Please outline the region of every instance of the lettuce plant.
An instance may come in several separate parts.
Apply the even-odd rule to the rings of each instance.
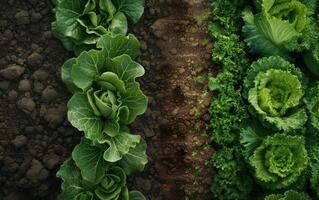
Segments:
[[[313,75],[317,78],[319,77],[319,44],[316,44],[311,51],[309,51],[305,52],[303,56],[305,64],[306,64],[307,68],[311,71]]]
[[[301,105],[301,101],[304,95],[305,81],[304,77],[300,70],[290,63],[279,57],[270,57],[268,58],[263,58],[252,64],[251,68],[248,71],[248,73],[244,83],[245,89],[245,95],[251,106],[251,113],[260,118],[262,122],[270,125],[277,130],[289,131],[301,128],[303,127],[307,120],[307,115],[305,110]]]
[[[253,52],[266,56],[274,55],[287,56],[287,52],[291,52],[296,51],[300,52],[306,49],[309,49],[312,42],[317,36],[317,34],[311,16],[313,15],[316,5],[316,1],[310,0],[311,1],[295,0],[255,0],[255,4],[257,8],[257,12],[255,15],[251,9],[246,9],[243,13],[243,18],[245,22],[243,29],[245,40]]]
[[[141,193],[137,191],[133,191],[129,192],[127,188],[126,181],[126,175],[123,169],[117,166],[110,166],[102,170],[99,175],[99,180],[96,182],[90,182],[84,179],[83,179],[81,171],[76,165],[76,163],[72,159],[68,159],[62,166],[57,175],[59,177],[63,180],[62,187],[62,192],[58,199],[61,200],[145,200],[145,197]]]
[[[113,143],[121,137],[125,136],[122,126],[127,125],[133,122],[137,116],[143,114],[147,107],[147,97],[141,92],[139,84],[135,79],[144,74],[144,68],[139,64],[131,59],[136,56],[136,51],[131,51],[130,47],[138,49],[139,45],[135,44],[136,40],[131,37],[119,36],[114,37],[105,35],[98,42],[97,46],[101,50],[93,50],[81,53],[79,57],[70,59],[62,68],[62,76],[64,81],[74,93],[68,104],[68,119],[72,125],[81,131],[84,131],[86,138],[103,143]],[[111,141],[112,137],[115,141]]]
[[[297,180],[298,178],[307,167],[308,165],[308,157],[307,152],[305,148],[305,142],[303,136],[293,136],[282,134],[274,134],[273,136],[269,136],[262,141],[261,145],[254,150],[253,155],[249,159],[251,165],[255,170],[255,174],[257,179],[266,187],[272,189],[280,189],[285,188],[289,186]]]
[[[302,192],[298,192],[293,190],[289,190],[282,194],[274,194],[266,196],[264,200],[311,200],[311,198],[306,194]]]
[[[305,103],[309,114],[310,122],[311,126],[317,130],[319,130],[319,83],[318,81],[315,85],[315,86],[308,90],[308,91],[304,100]]]
[[[56,20],[52,25],[53,32],[56,37],[61,40],[67,50],[73,51],[77,54],[84,50],[88,50],[94,47],[100,36],[107,34],[111,35],[116,34],[121,34],[125,35],[127,33],[128,25],[128,20],[135,24],[140,18],[144,11],[144,0],[57,0],[56,4],[55,13]]]

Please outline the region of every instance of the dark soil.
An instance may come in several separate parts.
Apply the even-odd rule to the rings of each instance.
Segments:
[[[148,144],[149,163],[144,172],[136,175],[130,179],[130,188],[140,189],[151,200],[183,200],[187,195],[191,199],[200,200],[211,199],[208,190],[213,172],[211,166],[206,164],[212,153],[205,132],[205,124],[209,119],[207,108],[211,98],[207,90],[205,77],[210,67],[210,46],[204,45],[207,34],[205,22],[194,20],[209,8],[202,0],[146,0],[146,8],[144,18],[131,30],[141,39],[142,53],[139,61],[146,67],[146,74],[141,81],[142,87],[150,101],[149,110],[131,127],[135,132],[143,135]],[[60,67],[71,55],[63,47],[59,41],[52,37],[50,24],[53,20],[51,0],[0,0],[0,160],[0,200],[55,200],[60,188],[60,181],[54,176],[60,165],[69,157],[74,146],[78,143],[81,135],[68,124],[66,117],[66,104],[70,96],[60,79]]]

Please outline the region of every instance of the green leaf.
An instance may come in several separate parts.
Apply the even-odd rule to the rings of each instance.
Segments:
[[[91,140],[96,140],[100,138],[102,138],[103,122],[100,117],[96,116],[90,106],[88,102],[85,94],[79,93],[75,93],[68,103],[68,119],[72,125],[76,128],[81,131],[84,131],[87,138]]]
[[[109,27],[110,32],[111,32],[116,35],[119,34],[126,35],[128,29],[128,25],[126,17],[122,12],[117,12],[114,16],[112,22]]]
[[[141,17],[144,11],[144,0],[113,0],[114,4],[118,11],[125,13],[129,20],[130,20],[134,23],[138,22],[138,21]]]
[[[146,199],[142,193],[138,191],[130,191],[129,194],[129,200],[146,200]]]
[[[77,196],[84,191],[85,191],[85,189],[82,185],[81,179],[81,175],[79,170],[76,166],[73,160],[69,159],[70,160],[65,161],[58,172],[57,173],[57,177],[61,178],[63,180],[62,187],[62,192],[57,199],[62,200],[77,200]]]
[[[96,50],[92,50],[90,51],[81,53],[79,57],[76,59],[76,63],[72,66],[72,70],[71,75],[73,79],[73,81],[76,86],[84,91],[88,89],[92,84],[95,78],[95,76],[99,74],[101,69],[106,61],[106,57],[104,56],[102,52]]]
[[[98,140],[99,143],[104,144],[104,143],[108,144],[108,148],[105,151],[103,156],[106,161],[111,162],[116,162],[122,159],[123,156],[127,154],[130,150],[130,149],[135,148],[138,143],[140,143],[141,137],[138,135],[134,135],[124,132],[120,132],[117,136],[113,137],[107,136],[109,135],[104,135],[103,139]]]
[[[97,43],[97,48],[102,49],[105,54],[107,54],[107,57],[112,58],[125,54],[129,55],[132,59],[135,59],[138,55],[140,51],[140,44],[136,37],[134,35],[130,34],[128,36],[120,35],[110,36],[112,35],[105,35],[101,36]]]
[[[80,144],[75,147],[72,153],[72,157],[78,167],[81,171],[82,176],[84,180],[91,182],[93,184],[100,182],[103,177],[103,176],[109,165],[103,158],[103,149],[100,147],[95,146],[88,140],[84,138],[83,138]]]
[[[274,194],[266,196],[264,200],[311,200],[311,198],[306,194],[302,192],[298,192],[293,190],[289,190],[282,194]]]
[[[62,80],[67,87],[68,87],[69,91],[74,93],[75,92],[79,89],[77,87],[73,82],[73,78],[72,80],[71,74],[72,66],[76,63],[76,59],[75,58],[71,58],[64,63],[62,67],[61,74]]]
[[[122,159],[119,161],[119,165],[121,166],[126,173],[128,175],[129,175],[135,172],[140,172],[144,170],[144,168],[148,161],[146,153],[146,149],[147,147],[146,142],[142,139],[141,138],[140,143],[137,144],[136,147],[130,149],[128,153],[124,155]]]

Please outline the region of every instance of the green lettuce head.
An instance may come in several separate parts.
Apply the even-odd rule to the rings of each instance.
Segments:
[[[253,154],[249,159],[251,164],[255,170],[256,178],[266,187],[272,189],[279,189],[286,188],[296,181],[298,178],[307,167],[308,163],[308,157],[307,152],[305,148],[305,142],[303,136],[291,136],[283,134],[276,134],[272,136],[269,136],[264,140],[260,146],[256,148]]]
[[[127,19],[134,23],[138,21],[142,15],[144,10],[144,0],[58,0],[56,3],[56,7],[55,12],[56,20],[52,25],[54,35],[63,42],[65,48],[78,54],[84,50],[94,48],[99,37],[105,34],[121,34],[125,35],[127,33],[128,25]]]
[[[275,55],[287,56],[287,53],[295,51],[300,52],[306,49],[309,49],[311,44],[318,36],[316,28],[313,24],[313,20],[311,17],[314,13],[316,6],[316,1],[310,0],[311,1],[295,0],[256,0],[255,3],[257,12],[255,15],[251,9],[247,9],[243,12],[243,16],[245,23],[243,30],[245,40],[255,54],[256,53],[266,56]]]
[[[290,63],[279,57],[270,57],[268,58],[263,58],[252,64],[244,83],[245,87],[245,94],[251,106],[251,113],[259,117],[261,121],[272,126],[275,130],[290,131],[302,128],[307,120],[307,115],[304,108],[302,108],[301,103],[304,93],[305,83],[304,78],[302,73]]]
[[[148,100],[141,90],[139,84],[135,79],[144,75],[144,68],[139,64],[132,60],[135,56],[139,46],[133,36],[126,37],[120,35],[113,37],[105,35],[98,42],[98,46],[102,50],[93,50],[81,53],[79,57],[73,58],[66,62],[62,68],[62,77],[65,83],[74,94],[68,103],[68,118],[71,124],[78,129],[85,132],[86,138],[103,143],[108,142],[110,137],[115,137],[124,131],[120,131],[121,126],[130,124],[135,120],[137,116],[142,114],[146,111]]]
[[[266,196],[264,200],[311,200],[311,198],[306,194],[302,192],[298,192],[293,190],[288,190],[290,191],[287,191],[283,194],[274,194]]]
[[[102,172],[96,182],[90,182],[84,179],[83,179],[81,171],[73,160],[67,160],[61,167],[57,174],[57,176],[63,180],[62,187],[62,192],[58,198],[60,200],[134,200],[132,199],[141,200],[145,200],[145,197],[141,193],[137,191],[133,191],[129,192],[126,183],[126,175],[123,169],[117,166],[113,166],[105,167],[101,169]]]

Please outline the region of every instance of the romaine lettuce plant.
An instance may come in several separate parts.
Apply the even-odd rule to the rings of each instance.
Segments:
[[[123,169],[117,166],[111,166],[104,168],[100,171],[99,178],[97,182],[90,182],[84,179],[83,179],[81,170],[77,167],[75,162],[71,158],[62,165],[57,175],[59,177],[63,180],[62,187],[62,192],[59,197],[59,200],[134,200],[145,200],[145,197],[141,193],[137,191],[133,191],[129,192],[127,188],[126,181],[126,175]]]
[[[317,33],[311,17],[314,13],[316,6],[316,1],[290,0],[255,0],[255,2],[257,13],[253,13],[252,9],[247,8],[243,13],[243,18],[245,22],[243,29],[245,40],[250,47],[253,53],[257,53],[266,56],[274,55],[287,56],[287,52],[291,52],[295,51],[300,52],[306,49],[309,49],[311,44],[317,37]]]
[[[267,58],[263,58],[252,64],[244,83],[245,89],[245,95],[251,106],[251,113],[259,117],[262,122],[269,124],[276,130],[290,131],[304,127],[303,126],[307,120],[307,115],[305,110],[301,105],[301,101],[304,95],[305,79],[300,70],[290,63],[279,57],[269,57]]]
[[[293,190],[289,190],[282,194],[274,194],[266,196],[264,200],[311,200],[311,198],[306,194],[302,192],[298,192]]]
[[[75,93],[68,103],[68,118],[72,125],[81,131],[84,131],[86,138],[103,143],[112,143],[111,138],[118,138],[124,136],[121,125],[127,125],[133,122],[137,116],[143,114],[147,107],[147,97],[141,92],[139,84],[135,79],[144,74],[144,68],[139,64],[132,60],[132,57],[136,56],[135,51],[130,53],[130,47],[140,47],[134,43],[135,40],[129,37],[119,36],[114,37],[105,35],[98,42],[97,47],[102,50],[93,50],[81,53],[79,57],[72,59],[65,63],[62,70],[62,76],[64,81],[72,90]]]
[[[59,39],[61,40],[67,50],[74,51],[77,55],[84,50],[88,50],[94,48],[96,43],[100,37],[105,34],[113,35],[116,34],[121,34],[125,35],[127,33],[128,25],[128,20],[135,24],[140,18],[144,11],[144,0],[57,0],[56,4],[55,13],[56,20],[52,25],[53,34]]]
[[[250,163],[255,170],[255,174],[257,179],[267,188],[272,189],[279,189],[286,188],[296,181],[298,178],[307,167],[308,165],[308,157],[307,152],[305,148],[305,142],[303,136],[293,136],[282,134],[274,134],[273,136],[269,136],[263,140],[261,145],[256,148],[252,155],[249,159]]]

